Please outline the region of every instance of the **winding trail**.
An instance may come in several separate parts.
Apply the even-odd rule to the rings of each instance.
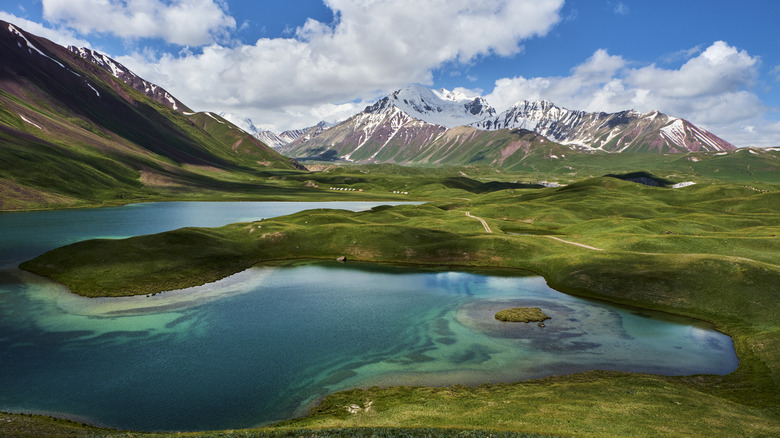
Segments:
[[[464,214],[468,217],[470,217],[479,220],[482,224],[484,228],[487,233],[492,233],[492,231],[489,226],[485,220],[479,217],[473,216],[468,211]]]
[[[597,251],[603,251],[603,249],[583,244],[569,241],[553,236],[547,235],[543,237],[547,237],[567,244],[573,245],[592,250]]]
[[[780,264],[776,264],[768,262],[756,260],[739,256],[733,256],[718,254],[705,254],[683,253],[658,253],[648,252],[626,251],[630,253],[653,256],[669,256],[673,255],[678,256],[706,256],[716,258],[727,259],[761,265],[775,269],[780,267]],[[604,249],[584,244],[568,241],[558,237],[550,235],[536,235],[539,237],[546,237],[570,245],[572,245],[594,251],[604,251]],[[487,222],[483,218],[471,215],[468,211],[464,213],[468,217],[479,220],[487,233],[493,233]]]

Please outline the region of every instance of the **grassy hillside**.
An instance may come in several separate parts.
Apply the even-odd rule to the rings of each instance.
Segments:
[[[21,267],[56,279],[83,295],[144,294],[211,281],[257,263],[328,259],[345,254],[349,260],[470,268],[519,268],[542,274],[551,286],[564,292],[709,320],[733,338],[740,361],[739,369],[727,376],[660,377],[634,374],[593,372],[528,382],[472,388],[377,388],[349,391],[328,396],[310,416],[287,423],[283,427],[444,427],[513,430],[543,434],[589,436],[661,435],[670,436],[772,436],[780,427],[780,305],[778,283],[780,271],[780,192],[776,185],[747,186],[730,184],[698,185],[677,189],[649,187],[611,177],[582,180],[566,187],[539,189],[513,188],[481,194],[469,192],[467,197],[417,206],[380,207],[364,212],[317,210],[259,222],[235,224],[215,229],[187,229],[117,241],[98,240],[78,243],[49,252]],[[343,406],[364,406],[369,400],[373,410],[351,415]],[[480,222],[464,213],[468,212],[487,221],[493,233],[487,233]]]
[[[175,197],[179,193],[226,192],[252,192],[230,182],[247,182],[269,169],[292,170],[301,168],[226,121],[203,113],[193,114],[176,111],[124,83],[102,68],[47,40],[27,33],[23,38],[16,33],[3,31],[0,35],[0,56],[4,61],[0,66],[0,210],[11,210],[84,205],[121,200]]]
[[[508,171],[536,173],[541,179],[571,181],[613,173],[624,173],[640,171],[647,171],[659,177],[677,181],[736,182],[752,183],[759,182],[780,183],[780,151],[754,148],[725,152],[702,152],[683,154],[651,154],[629,153],[612,154],[602,153],[557,153],[555,158],[547,157],[535,160],[527,160],[508,167]]]
[[[661,178],[676,182],[691,181],[702,183],[728,182],[749,184],[756,183],[780,183],[780,150],[752,148],[726,152],[703,152],[680,154],[577,152],[565,146],[544,140],[526,131],[475,131],[466,127],[453,129],[420,152],[415,159],[405,162],[406,168],[403,172],[414,172],[414,168],[423,168],[422,176],[430,172],[439,173],[446,169],[464,172],[474,179],[513,181],[544,181],[566,183],[609,174],[623,174],[633,172],[649,172]],[[313,169],[333,167],[339,163],[330,161],[303,160],[302,163]],[[341,166],[366,170],[392,168],[388,163],[383,165]]]

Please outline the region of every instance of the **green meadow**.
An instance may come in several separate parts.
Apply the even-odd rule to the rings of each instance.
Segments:
[[[371,432],[376,437],[390,430],[414,432],[414,436],[487,436],[480,433],[521,433],[560,436],[777,436],[780,426],[780,188],[769,170],[747,184],[736,170],[729,173],[738,181],[697,178],[697,185],[680,188],[651,187],[607,176],[568,181],[566,187],[534,188],[532,178],[486,169],[468,168],[432,171],[385,166],[378,169],[370,167],[331,168],[305,177],[333,193],[355,198],[373,191],[405,190],[411,199],[431,198],[426,204],[375,208],[369,211],[314,210],[283,217],[210,229],[187,228],[159,234],[120,240],[90,240],[54,250],[20,266],[67,285],[73,292],[87,296],[147,295],[213,281],[257,264],[278,264],[333,260],[341,256],[363,262],[426,266],[432,269],[523,270],[542,275],[551,287],[567,293],[707,320],[732,337],[741,365],[728,376],[703,375],[676,377],[597,371],[530,381],[473,387],[400,387],[356,389],[329,395],[307,416],[262,429],[193,435],[204,436],[282,436],[286,435],[339,436]],[[364,192],[332,192],[331,186],[363,188]],[[668,172],[657,176],[676,182]],[[107,434],[113,432],[92,430],[84,433]],[[489,233],[477,217],[489,224]],[[285,182],[304,177],[291,175]]]

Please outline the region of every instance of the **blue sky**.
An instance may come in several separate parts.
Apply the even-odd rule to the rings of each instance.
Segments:
[[[321,120],[336,121],[360,111],[367,104],[407,84],[418,83],[434,88],[460,89],[467,94],[484,96],[499,112],[520,99],[546,99],[571,109],[612,112],[627,109],[656,110],[692,121],[738,146],[780,146],[780,31],[776,23],[780,13],[780,2],[773,0],[621,0],[384,0],[376,2],[349,0],[240,1],[236,0],[6,0],[0,8],[0,18],[59,43],[93,47],[114,57],[140,75],[164,87],[195,110],[224,111],[253,120],[256,125],[276,131],[309,126]]]

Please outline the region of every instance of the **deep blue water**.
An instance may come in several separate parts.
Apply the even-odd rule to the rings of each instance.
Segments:
[[[147,297],[89,299],[76,296],[56,284],[10,267],[49,248],[88,237],[144,234],[184,226],[215,226],[324,206],[319,203],[174,203],[138,205],[118,208],[0,215],[3,269],[0,273],[0,410],[54,413],[118,428],[150,430],[195,430],[240,428],[303,415],[307,406],[329,392],[352,387],[399,384],[443,385],[509,381],[593,369],[609,369],[675,375],[731,372],[738,364],[731,339],[703,323],[662,314],[615,307],[562,294],[549,288],[540,277],[499,277],[453,272],[424,272],[401,268],[345,264],[250,269],[209,285]],[[540,306],[551,318],[545,325],[500,323],[492,317],[497,310],[518,306]],[[338,203],[338,208],[359,208]]]
[[[186,227],[216,227],[238,222],[245,222],[291,214],[304,210],[320,208],[336,208],[356,211],[367,210],[376,205],[387,204],[394,205],[399,203],[341,202],[156,202],[132,204],[119,207],[10,213],[0,213],[0,269],[15,266],[48,250],[78,241],[92,238],[105,237],[117,238],[156,233]]]

